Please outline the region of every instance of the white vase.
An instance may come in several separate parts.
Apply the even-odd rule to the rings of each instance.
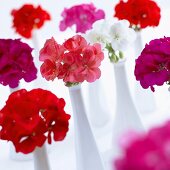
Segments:
[[[32,37],[32,41],[34,52],[34,63],[36,67],[38,72],[37,71],[37,76],[36,80],[33,81],[33,86],[36,88],[40,87],[38,88],[48,89],[48,83],[42,76],[40,72],[40,67],[42,63],[41,61],[40,63],[39,56],[40,47],[39,44],[39,38],[37,32],[39,30],[34,30],[33,33]]]
[[[47,152],[46,147],[45,143],[43,146],[39,148],[38,146],[33,153],[34,163],[34,170],[50,170],[50,168]]]
[[[98,80],[93,83],[89,83],[88,86],[88,98],[87,96],[88,102],[88,111],[89,115],[88,116],[90,121],[92,125],[92,126],[97,127],[102,127],[106,125],[109,121],[111,117],[110,114],[109,110],[107,106],[107,101],[103,100],[105,99],[105,95],[103,90],[102,83],[100,80]]]
[[[147,90],[143,89],[138,81],[135,81],[135,88],[134,97],[136,104],[137,107],[140,113],[144,113],[153,112],[156,110],[156,103],[153,92],[151,90]],[[136,40],[134,44],[135,54],[135,58],[138,58],[140,55],[144,47],[142,43],[142,38],[140,30],[139,32],[136,32],[137,36]]]
[[[11,142],[9,146],[10,147],[9,150],[9,155],[10,159],[17,161],[23,161],[32,160],[33,159],[33,155],[31,153],[29,154],[17,153],[15,150],[15,148],[13,144]],[[17,88],[10,88],[10,94],[20,89],[19,85]]]
[[[113,147],[116,148],[118,147],[118,144],[122,136],[123,135],[127,132],[132,130],[139,131],[144,131],[144,128],[141,119],[131,95],[128,83],[125,66],[126,60],[122,60],[124,61],[120,61],[117,63],[113,64],[115,77],[116,89],[116,101],[115,118],[113,128]]]
[[[73,110],[73,114],[75,133],[75,140],[76,154],[76,158],[77,170],[104,170],[103,162],[100,155],[91,127],[86,114],[85,107],[83,102],[81,90],[81,86],[80,85],[76,85],[78,86],[69,87],[69,92],[71,100]]]

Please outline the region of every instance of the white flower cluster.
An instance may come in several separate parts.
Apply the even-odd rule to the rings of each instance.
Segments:
[[[129,27],[130,25],[128,21],[126,20],[122,20],[118,21],[112,20],[111,21],[102,19],[102,20],[97,21],[93,24],[93,28],[91,30],[87,31],[85,37],[88,42],[93,44],[94,43],[99,43],[103,46],[102,47],[107,49],[109,54],[109,58],[115,62],[119,60],[119,58],[121,58],[123,53],[122,52],[127,49],[128,46],[135,40],[136,36],[136,35],[135,31],[131,28]],[[118,52],[118,56],[117,54]]]

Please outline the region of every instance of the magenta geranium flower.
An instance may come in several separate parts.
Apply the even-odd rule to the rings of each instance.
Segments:
[[[104,55],[101,48],[100,44],[89,45],[83,37],[79,35],[77,35],[70,38],[67,40],[61,45],[57,43],[54,39],[54,38],[47,40],[43,48],[41,49],[40,54],[40,60],[44,62],[43,63],[40,69],[42,75],[47,81],[56,79],[54,78],[63,79],[67,86],[77,83],[75,84],[77,84],[82,82],[86,80],[88,82],[94,82],[95,80],[100,78],[101,74],[99,67],[101,65],[101,61],[104,59]]]
[[[32,52],[32,48],[30,48],[27,44],[22,42],[18,39],[17,40],[7,39],[0,39],[0,83],[5,86],[8,85],[10,86],[8,87],[14,88],[18,86],[19,82],[22,78],[27,82],[31,82],[32,80],[36,79],[37,70],[33,62],[33,57],[31,53]]]
[[[154,91],[154,85],[160,86],[169,81],[170,79],[170,40],[169,36],[164,38],[152,40],[149,44],[147,44],[141,54],[136,61],[135,72],[136,80],[140,81],[141,86],[146,89],[146,88],[151,87],[152,91]]]
[[[165,126],[155,128],[150,130],[147,134],[143,135],[139,135],[138,139],[134,140],[132,143],[129,143],[129,146],[125,148],[123,156],[122,156],[114,162],[114,167],[115,165],[116,170],[166,170],[170,169],[170,121],[163,125]]]
[[[65,8],[61,15],[63,18],[63,19],[60,23],[59,27],[61,31],[65,31],[68,27],[70,27],[74,25],[76,25],[76,33],[81,32],[79,33],[84,33],[88,30],[92,28],[92,25],[95,21],[106,18],[105,17],[105,14],[103,10],[99,9],[95,9],[97,8],[91,3],[89,4],[84,4],[76,5],[70,8]]]

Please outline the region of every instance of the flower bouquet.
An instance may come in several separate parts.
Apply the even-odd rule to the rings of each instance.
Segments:
[[[87,35],[85,35],[87,40],[92,43],[97,42],[102,44],[103,49],[107,51],[108,52],[108,56],[114,68],[116,87],[116,92],[117,96],[116,101],[117,102],[116,109],[116,113],[113,132],[113,140],[115,149],[117,150],[117,143],[122,134],[126,131],[132,129],[139,130],[143,130],[143,126],[137,110],[132,98],[130,92],[127,79],[125,67],[126,57],[125,59],[123,51],[124,52],[130,43],[132,43],[135,39],[135,33],[133,29],[129,28],[129,22],[125,20],[119,21],[118,22],[106,20],[101,20],[94,23],[93,28],[93,29],[87,32]]]
[[[62,79],[67,87],[68,87],[71,101],[73,110],[74,125],[75,131],[75,140],[76,154],[77,170],[93,170],[95,169],[102,170],[104,169],[102,161],[92,132],[90,124],[87,117],[85,108],[82,97],[81,90],[81,83],[85,81],[90,82],[94,82],[95,80],[100,78],[101,73],[99,67],[104,57],[100,44],[89,45],[83,37],[79,35],[75,35],[67,40],[61,45],[56,42],[54,38],[48,39],[44,45],[40,52],[40,59],[43,63],[40,69],[43,77],[47,80],[54,80],[55,78]]]
[[[160,9],[156,2],[155,2],[151,0],[129,0],[125,2],[121,0],[115,7],[115,14],[114,16],[121,20],[121,19],[125,19],[129,21],[130,23],[130,27],[134,29],[136,33],[137,37],[135,42],[134,43],[135,57],[137,58],[140,54],[143,48],[142,38],[141,33],[142,35],[142,30],[148,27],[155,27],[159,25],[161,15],[160,13]],[[153,94],[152,93],[147,91],[143,92],[139,84],[136,84],[135,93],[135,100],[138,108],[142,113],[147,112],[152,112],[155,110],[156,106]]]
[[[65,103],[64,99],[60,99],[52,93],[48,91],[40,89],[34,89],[30,91],[24,90],[26,89],[21,89],[11,94],[6,102],[6,104],[0,111],[0,128],[1,126],[0,135],[0,140],[6,140],[12,142],[15,147],[16,152],[21,152],[27,154],[33,152],[34,158],[34,170],[50,170],[50,166],[49,166],[47,154],[46,155],[45,141],[47,141],[50,145],[52,141],[52,134],[55,141],[62,141],[65,137],[68,130],[68,120],[70,119],[70,115],[66,114],[64,110]]]

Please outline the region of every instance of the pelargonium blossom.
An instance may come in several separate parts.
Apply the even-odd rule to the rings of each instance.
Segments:
[[[86,40],[81,36],[77,35],[70,38],[67,40],[61,45],[56,42],[54,38],[47,40],[43,48],[41,49],[40,54],[40,61],[44,61],[40,69],[42,76],[47,80],[53,80],[57,77],[59,79],[63,79],[67,86],[74,84],[80,83],[86,80],[88,82],[94,82],[95,80],[100,78],[101,74],[99,67],[101,65],[101,61],[104,59],[104,55],[101,48],[100,44],[97,43],[92,45],[87,44]]]
[[[99,9],[95,9],[97,8],[91,3],[89,4],[84,4],[76,5],[70,8],[65,8],[61,15],[63,18],[60,22],[60,23],[59,27],[61,31],[65,31],[68,27],[73,27],[71,26],[76,25],[76,33],[84,33],[88,30],[91,29],[93,23],[98,20],[105,18],[105,14],[103,10]]]
[[[128,21],[126,20],[121,20],[117,22],[118,21],[110,20],[103,20],[105,19],[97,21],[93,24],[93,25],[91,30],[87,31],[85,35],[84,33],[84,36],[90,44],[91,43],[100,43],[102,46],[104,50],[105,48],[108,52],[108,55],[110,59],[111,62],[117,62],[121,59],[123,58],[123,53],[132,42],[134,42],[134,41],[136,37],[135,31],[131,28],[129,28],[130,25]]]
[[[8,85],[12,88],[16,88],[19,84],[20,80],[23,79],[27,82],[30,82],[37,78],[37,70],[34,64],[33,59],[32,52],[32,48],[28,45],[27,44],[22,42],[18,39],[14,40],[10,39],[0,39],[0,83],[5,86]]]
[[[31,38],[32,36],[32,31],[35,29],[39,29],[44,25],[45,21],[46,21],[51,19],[50,14],[46,11],[42,9],[40,5],[36,7],[35,7],[31,4],[26,4],[21,7],[22,8],[12,10],[11,14],[13,17],[13,27],[15,28],[16,32],[20,34],[22,36],[26,38]]]
[[[26,154],[32,152],[37,147],[41,147],[47,139],[49,144],[51,144],[53,135],[54,141],[60,141],[64,139],[68,130],[70,115],[69,115],[64,111],[65,103],[64,99],[59,98],[49,91],[41,89],[34,89],[30,91],[24,90],[26,89],[21,89],[11,94],[6,102],[6,104],[0,111],[0,128],[1,126],[0,135],[0,139],[10,141],[15,145],[16,152],[21,152]]]
[[[170,169],[170,121],[168,121],[165,125],[151,129],[147,134],[140,134],[136,139],[129,143],[127,147],[123,149],[123,155],[119,158],[114,161],[114,169],[117,170],[166,170]]]
[[[121,1],[115,6],[115,14],[114,16],[121,20],[124,19],[128,20],[131,24],[131,25],[135,30],[139,30],[143,28],[145,28],[149,26],[158,26],[159,24],[160,19],[161,15],[160,13],[160,9],[156,2],[155,2],[152,0],[127,0],[125,3],[123,0],[119,0]]]
[[[152,91],[154,91],[154,85],[161,86],[166,82],[169,82],[170,78],[170,37],[166,37],[162,38],[153,40],[148,44],[147,43],[141,54],[136,61],[135,72],[136,80],[140,81],[141,86],[146,89],[149,87],[151,87]]]

